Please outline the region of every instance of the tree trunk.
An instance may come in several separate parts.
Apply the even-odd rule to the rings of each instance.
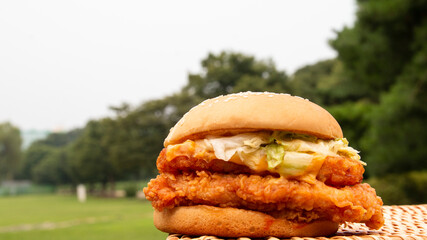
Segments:
[[[115,197],[115,180],[114,176],[110,176],[109,178],[110,190],[110,195],[111,197]]]
[[[107,196],[107,181],[103,180],[102,183],[101,195],[103,196]]]

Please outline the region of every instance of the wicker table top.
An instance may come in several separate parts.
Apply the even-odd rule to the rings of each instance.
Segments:
[[[412,205],[390,206],[383,206],[383,210],[385,221],[384,226],[378,230],[371,230],[364,225],[363,224],[353,223],[341,226],[338,231],[334,236],[328,238],[324,237],[313,238],[309,237],[299,238],[301,237],[293,237],[292,240],[325,240],[329,239],[340,240],[404,240],[410,239],[413,240],[422,240],[427,239],[427,204],[422,205]],[[173,234],[168,236],[167,240],[219,240],[220,238],[209,236],[205,236],[194,238],[187,236]],[[266,240],[277,240],[277,238],[271,237]],[[240,238],[237,240],[249,240],[249,238]]]

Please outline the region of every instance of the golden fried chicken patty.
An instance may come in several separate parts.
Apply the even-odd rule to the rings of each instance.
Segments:
[[[381,210],[382,200],[376,196],[375,190],[367,184],[360,184],[338,188],[328,186],[318,180],[315,184],[307,183],[295,180],[291,180],[281,177],[240,174],[229,174],[213,173],[206,171],[197,171],[193,173],[185,173],[177,175],[169,173],[162,173],[155,179],[151,180],[144,192],[147,199],[151,201],[154,208],[158,210],[180,206],[205,205],[246,209],[264,212],[274,212],[278,215],[280,211],[302,212],[312,211],[318,218],[330,220],[338,223],[351,222],[363,222],[369,227],[377,229],[383,225],[383,219]]]
[[[257,172],[244,165],[237,164],[233,162],[218,159],[212,151],[207,151],[204,149],[191,146],[191,144],[182,144],[172,149],[164,148],[161,152],[157,160],[157,167],[160,172],[168,172],[172,173],[187,172],[205,170],[221,173],[232,173],[237,174],[241,173],[248,174],[269,175],[267,174],[278,176],[277,174],[266,171],[261,172]],[[350,158],[332,156],[328,156],[324,161],[317,175],[317,179],[327,184],[327,185],[341,187],[339,186],[354,185],[360,183],[363,178],[364,168],[360,161],[357,161]]]

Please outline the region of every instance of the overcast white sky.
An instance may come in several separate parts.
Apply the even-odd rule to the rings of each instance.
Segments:
[[[354,24],[356,8],[354,0],[249,1],[245,0],[221,1],[139,1],[107,1],[103,0],[61,1],[11,1],[0,1],[0,122],[9,121],[22,129],[58,130],[84,126],[87,120],[109,115],[108,106],[127,102],[135,106],[146,100],[162,97],[176,92],[186,83],[188,72],[200,73],[200,62],[209,52],[218,53],[223,50],[231,50],[253,55],[260,59],[271,58],[279,69],[292,73],[301,66],[336,56],[335,52],[328,46],[327,41],[335,36],[333,30],[341,30],[345,25],[350,26]]]

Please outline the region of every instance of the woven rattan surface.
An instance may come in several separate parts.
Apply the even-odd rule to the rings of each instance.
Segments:
[[[423,205],[413,205],[391,206],[384,206],[383,210],[385,221],[384,226],[378,230],[371,230],[363,225],[364,224],[353,223],[341,226],[336,235],[329,237],[307,238],[293,237],[292,240],[324,240],[328,239],[341,240],[377,240],[381,239],[386,240],[400,240],[407,239],[416,240],[427,239],[427,204]],[[173,234],[168,236],[167,240],[215,240],[222,239],[212,236],[192,237]],[[251,240],[248,238],[240,238],[237,240]],[[268,240],[277,240],[277,238],[269,237]]]

